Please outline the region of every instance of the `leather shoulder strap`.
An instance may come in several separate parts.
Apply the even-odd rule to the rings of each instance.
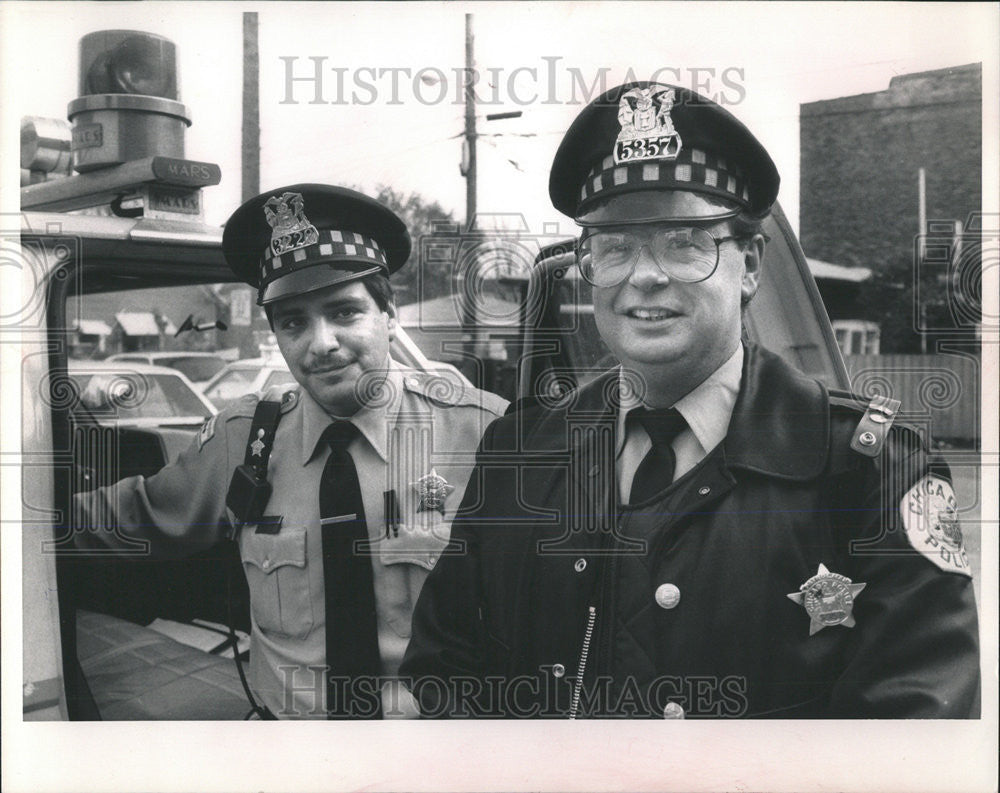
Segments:
[[[268,463],[276,432],[282,413],[281,409],[282,403],[278,401],[266,400],[261,400],[256,407],[247,441],[244,464],[252,467],[256,475],[262,479],[266,478]]]

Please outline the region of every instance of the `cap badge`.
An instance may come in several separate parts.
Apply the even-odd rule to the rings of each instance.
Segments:
[[[279,196],[273,196],[264,204],[264,211],[267,222],[273,228],[270,246],[272,254],[276,256],[317,243],[319,238],[317,229],[304,214],[304,199],[300,193],[286,192]]]
[[[843,624],[847,627],[852,627],[856,624],[852,613],[854,597],[866,587],[866,583],[855,584],[848,577],[830,572],[821,562],[816,574],[801,585],[798,592],[790,593],[786,596],[794,602],[803,606],[810,618],[810,636],[826,627]]]
[[[444,478],[439,476],[433,468],[430,473],[423,476],[411,485],[420,496],[420,500],[417,512],[436,510],[444,516],[445,510],[445,502],[448,495],[455,489]]]
[[[676,95],[672,88],[654,86],[649,88],[632,88],[620,98],[618,117],[621,128],[616,140],[614,151],[614,160],[616,164],[655,160],[674,160],[681,151],[681,138],[675,129],[670,115]]]

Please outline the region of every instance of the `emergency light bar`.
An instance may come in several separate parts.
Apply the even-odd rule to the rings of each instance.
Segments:
[[[138,213],[148,217],[156,217],[161,212],[186,215],[201,215],[199,188],[219,184],[222,170],[216,164],[156,156],[70,177],[28,186],[21,189],[21,209],[57,211],[72,211],[109,203],[116,214],[131,216],[136,206],[129,206],[129,199],[143,198],[149,211]]]
[[[66,124],[42,119],[28,119],[22,126],[22,209],[197,221],[204,219],[200,188],[220,183],[222,173],[216,164],[184,159],[184,132],[191,123],[188,110],[179,100],[175,44],[158,35],[130,30],[107,30],[88,34],[80,40],[79,97],[69,103],[67,113],[72,126],[70,141],[66,141]],[[77,174],[66,177],[68,155]]]

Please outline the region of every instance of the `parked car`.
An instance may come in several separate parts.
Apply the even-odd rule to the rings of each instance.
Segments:
[[[150,352],[137,352],[121,353],[110,356],[105,360],[143,363],[176,369],[181,372],[193,383],[201,388],[231,361],[219,353],[194,351],[152,351]]]
[[[83,484],[95,485],[136,473],[152,473],[166,462],[173,459],[184,449],[207,418],[216,414],[217,410],[181,372],[170,368],[123,361],[86,361],[70,360],[67,371],[76,396],[72,410],[72,423],[81,449],[84,444],[80,434],[87,426],[112,428],[120,435],[131,432],[131,441],[119,440],[119,454],[105,457],[105,463],[117,465],[116,470],[94,471]],[[88,462],[95,465],[93,453]]]
[[[228,364],[204,385],[203,393],[217,408],[221,409],[235,402],[247,394],[263,394],[275,386],[296,383],[280,354],[274,356],[240,360]]]

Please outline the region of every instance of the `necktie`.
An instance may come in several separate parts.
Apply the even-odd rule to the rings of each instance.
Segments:
[[[321,437],[330,447],[330,453],[320,481],[320,507],[326,607],[327,715],[329,719],[381,718],[381,699],[378,678],[381,670],[372,565],[370,554],[363,551],[369,538],[357,470],[347,447],[357,433],[356,427],[347,421],[330,424]]]
[[[631,411],[628,418],[639,422],[651,439],[652,446],[638,466],[632,481],[629,501],[633,504],[647,500],[663,490],[672,483],[675,469],[675,456],[671,446],[673,440],[686,426],[686,422],[676,409],[649,410],[643,407]]]

